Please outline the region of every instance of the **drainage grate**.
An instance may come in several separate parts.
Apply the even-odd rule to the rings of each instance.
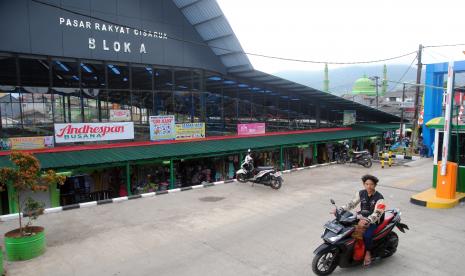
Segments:
[[[219,197],[211,196],[207,196],[209,197],[205,197],[199,198],[200,201],[209,202],[215,202],[225,199],[225,197]]]

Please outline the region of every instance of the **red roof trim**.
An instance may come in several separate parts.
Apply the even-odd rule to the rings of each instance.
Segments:
[[[100,149],[119,148],[128,147],[145,146],[154,145],[173,144],[191,142],[206,141],[221,140],[236,139],[256,137],[274,136],[283,135],[303,134],[308,133],[331,132],[339,131],[352,130],[351,126],[344,128],[324,128],[308,130],[291,131],[281,132],[276,132],[263,134],[251,135],[242,135],[220,136],[212,136],[207,138],[199,139],[184,140],[172,141],[161,141],[157,142],[149,141],[132,142],[128,142],[109,144],[94,144],[90,145],[70,146],[66,146],[47,149],[27,150],[22,151],[24,152],[35,153],[46,153],[61,152],[74,151],[91,150]],[[8,151],[0,152],[0,156],[9,155],[12,150]]]

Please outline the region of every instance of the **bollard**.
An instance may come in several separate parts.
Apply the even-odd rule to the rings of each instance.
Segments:
[[[388,154],[388,164],[390,168],[392,165],[392,151],[389,151]]]
[[[384,156],[384,152],[382,151],[379,152],[379,157],[381,164],[381,168],[385,169],[384,168],[384,162],[385,164]]]

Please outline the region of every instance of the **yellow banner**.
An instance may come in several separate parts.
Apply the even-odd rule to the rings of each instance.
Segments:
[[[53,137],[49,136],[51,137],[37,136],[39,137],[18,137],[10,138],[11,149],[14,150],[19,150],[40,149],[52,147],[53,147]]]

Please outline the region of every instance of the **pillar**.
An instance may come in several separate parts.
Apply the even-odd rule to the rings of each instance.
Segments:
[[[175,180],[174,167],[174,160],[172,159],[170,159],[170,189],[174,189]]]
[[[132,195],[131,190],[131,170],[129,162],[127,162],[126,165],[126,183],[127,193],[129,196]]]
[[[18,212],[17,201],[17,197],[16,192],[10,180],[7,184],[8,201],[9,211],[10,214],[16,213]]]

